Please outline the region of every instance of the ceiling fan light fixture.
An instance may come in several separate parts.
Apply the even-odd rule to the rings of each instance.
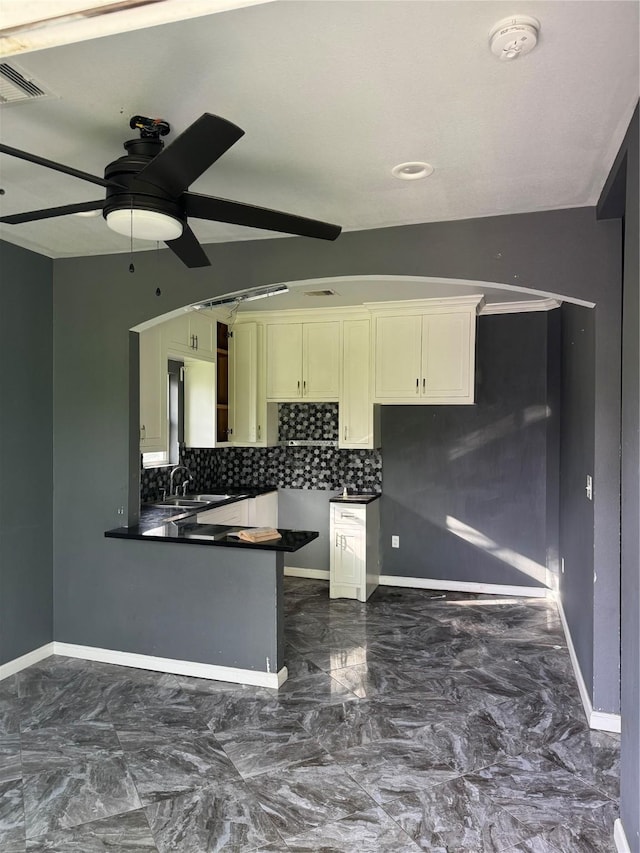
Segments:
[[[107,225],[116,233],[135,239],[144,239],[162,242],[178,239],[183,234],[183,223],[171,216],[161,212],[137,208],[121,208],[109,212],[106,216]]]

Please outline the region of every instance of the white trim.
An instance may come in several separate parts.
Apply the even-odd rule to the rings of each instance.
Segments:
[[[565,637],[573,669],[589,728],[615,733],[621,733],[621,715],[612,713],[599,711],[594,711],[591,698],[581,670],[559,592],[554,595]]]
[[[54,643],[48,643],[28,653],[10,661],[4,664],[0,665],[0,681],[11,676],[16,673],[54,654]]]
[[[564,611],[560,595],[555,595],[557,607],[564,633],[573,669],[586,717],[589,723],[593,710],[590,695],[583,677]]]
[[[174,659],[66,643],[53,642],[53,653],[61,655],[106,663],[187,676],[267,687],[277,689],[285,682],[288,676],[287,668],[283,667],[279,672],[266,672]]]
[[[545,299],[485,304],[478,312],[480,315],[522,313],[525,312],[548,311],[560,307],[561,301],[551,298]]]
[[[614,840],[616,847],[617,853],[631,853],[631,849],[627,839],[621,819],[617,818],[614,823]]]
[[[303,578],[316,579],[329,581],[330,577],[329,570],[314,569],[285,566],[284,569],[284,575],[287,576]]]
[[[589,725],[591,729],[600,730],[608,732],[621,734],[621,715],[609,712],[597,711],[593,710],[589,718]]]
[[[386,586],[411,587],[418,589],[429,589],[466,592],[543,598],[550,595],[550,591],[545,587],[513,586],[498,584],[490,584],[484,583],[410,577],[390,576],[380,575],[379,584]]]

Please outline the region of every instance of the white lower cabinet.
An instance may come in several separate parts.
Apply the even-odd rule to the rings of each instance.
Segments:
[[[365,602],[378,585],[380,572],[379,555],[379,537],[380,533],[379,510],[379,499],[367,504],[347,503],[330,503],[330,598],[349,598]]]
[[[248,516],[249,514],[249,500],[236,501],[237,502],[205,511],[197,514],[197,523],[226,525],[231,526],[249,526]]]
[[[278,495],[277,491],[273,491],[248,500],[248,526],[257,527],[272,527],[277,529],[278,525]]]

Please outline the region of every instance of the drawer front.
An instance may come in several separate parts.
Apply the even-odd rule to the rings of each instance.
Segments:
[[[345,506],[333,503],[331,519],[334,526],[351,526],[364,527],[366,519],[366,509],[362,507]]]
[[[244,500],[229,505],[218,508],[205,511],[197,514],[197,522],[207,524],[216,524],[234,526],[246,526],[248,523],[248,501]]]

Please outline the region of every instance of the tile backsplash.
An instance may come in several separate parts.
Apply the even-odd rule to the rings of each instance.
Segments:
[[[180,462],[189,468],[195,479],[190,491],[206,491],[215,486],[233,486],[270,485],[282,488],[338,490],[345,486],[353,491],[378,492],[382,491],[382,454],[380,450],[343,450],[336,447],[278,447],[265,448],[251,447],[224,447],[213,449],[182,449]],[[338,403],[313,404],[279,403],[279,437],[281,441],[294,439],[321,440],[338,440]],[[141,502],[156,499],[163,487],[168,490],[170,467],[141,470]]]

